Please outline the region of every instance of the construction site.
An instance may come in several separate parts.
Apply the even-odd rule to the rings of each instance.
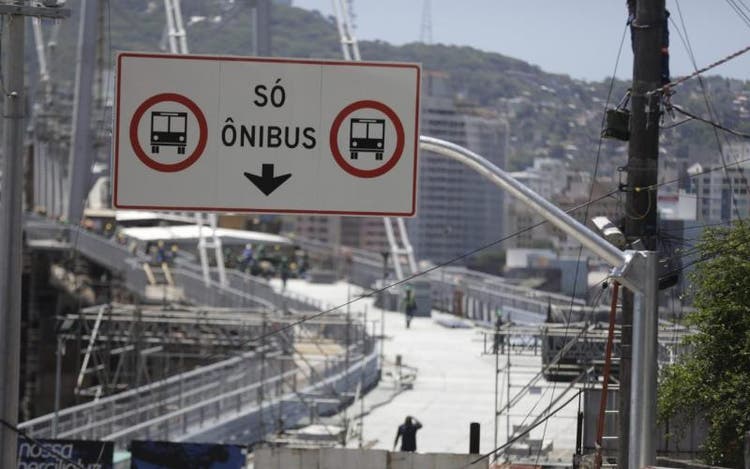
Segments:
[[[106,63],[107,1],[81,0],[72,8],[56,2],[2,4],[4,89],[23,88],[24,57],[9,55],[12,20],[29,16],[35,56],[35,101],[30,103],[28,135],[6,144],[6,156],[24,151],[16,164],[3,166],[3,226],[10,227],[0,252],[14,262],[0,278],[3,396],[0,467],[37,467],[160,467],[369,468],[708,467],[695,465],[708,429],[698,418],[677,435],[669,422],[656,424],[657,373],[687,352],[685,339],[696,332],[672,314],[677,300],[659,292],[664,278],[655,246],[603,229],[598,232],[522,184],[488,158],[461,145],[419,133],[419,93],[421,65],[387,64],[369,80],[378,84],[388,71],[416,82],[416,99],[394,99],[417,108],[403,114],[369,97],[335,110],[333,124],[323,130],[297,126],[294,145],[285,126],[286,151],[307,151],[326,140],[347,181],[321,179],[312,194],[290,188],[289,209],[277,209],[270,194],[305,177],[305,170],[289,174],[265,161],[257,168],[212,170],[238,173],[243,185],[263,193],[257,210],[234,210],[231,183],[216,175],[216,187],[197,189],[207,178],[177,174],[196,162],[204,147],[236,150],[243,145],[263,147],[263,128],[204,111],[220,131],[208,133],[202,110],[170,88],[135,106],[119,99],[150,80],[126,82],[131,61],[150,73],[160,62],[189,60],[189,40],[179,0],[149,3],[166,17],[161,52],[121,53],[114,68]],[[464,252],[443,263],[417,259],[404,218],[416,214],[417,151],[445,159],[476,176],[577,243],[579,259],[553,280],[559,291],[539,287],[545,279],[490,275],[463,265]],[[271,0],[250,1],[252,58],[195,56],[216,67],[316,66],[309,76],[326,77],[327,67],[353,74],[361,58],[348,1],[333,1],[342,59],[258,59],[270,55]],[[366,215],[384,239],[380,250],[317,240],[315,221],[294,233],[260,229],[279,223],[276,216]],[[59,97],[50,63],[61,21],[80,15],[75,94]],[[300,80],[286,92],[278,80],[254,87],[255,105],[278,109],[311,79]],[[411,184],[405,205],[381,210],[379,205],[400,197],[401,188],[388,190],[368,185],[392,169]],[[404,447],[403,427],[417,421],[416,448]],[[175,207],[180,191],[197,192],[198,203]],[[165,205],[141,205],[150,191],[165,192]],[[228,209],[212,210],[209,195],[226,197]],[[150,110],[154,99],[172,103],[170,109]],[[294,116],[318,112],[297,103]],[[357,199],[366,209],[346,209],[347,199]],[[198,143],[188,141],[190,125],[199,129]],[[156,173],[144,184],[136,171]],[[349,89],[322,81],[313,87]],[[7,125],[4,137],[24,133]],[[345,194],[325,198],[330,186]],[[175,82],[199,80],[188,73]],[[142,193],[123,189],[143,184]],[[598,261],[581,261],[581,251]],[[369,193],[385,194],[372,203]]]

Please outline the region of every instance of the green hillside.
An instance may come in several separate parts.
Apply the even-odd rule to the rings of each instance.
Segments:
[[[467,47],[418,44],[395,46],[384,42],[361,41],[360,47],[363,60],[413,61],[422,63],[425,70],[446,72],[453,91],[465,102],[488,108],[508,117],[512,135],[509,169],[520,169],[537,156],[567,158],[575,168],[592,169],[609,81],[587,82],[556,74],[551,74],[520,60]],[[249,2],[220,0],[183,0],[183,14],[187,26],[190,51],[194,53],[249,55],[253,47]],[[316,12],[276,5],[272,11],[272,51],[275,56],[314,58],[342,58],[335,21]],[[111,50],[158,51],[163,38],[164,22],[163,3],[159,1],[119,0],[109,2],[110,8],[104,15],[111,21],[103,36],[111,38]],[[750,94],[750,86],[747,82],[711,77],[704,80],[718,120],[728,127],[750,132],[750,116],[741,97]],[[694,159],[711,160],[718,156],[717,142],[712,129],[704,124],[691,122],[663,132],[663,146],[668,153],[690,154]],[[72,80],[77,32],[78,1],[70,0],[73,16],[63,24],[55,69],[63,82]],[[698,114],[707,115],[705,98],[696,79],[677,89],[672,101]],[[625,144],[608,142],[604,146],[603,175],[614,175],[615,168],[624,164]],[[614,85],[613,101],[619,101],[629,84],[618,80]]]

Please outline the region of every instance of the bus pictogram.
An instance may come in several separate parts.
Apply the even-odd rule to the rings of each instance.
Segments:
[[[375,153],[376,160],[383,160],[383,151],[385,144],[385,119],[377,119],[351,118],[350,121],[350,137],[349,141],[350,159],[358,159],[358,154],[363,152],[370,153]]]
[[[154,111],[151,114],[151,123],[150,136],[151,152],[155,154],[158,153],[161,146],[177,146],[177,154],[184,154],[187,141],[187,112],[176,112]]]

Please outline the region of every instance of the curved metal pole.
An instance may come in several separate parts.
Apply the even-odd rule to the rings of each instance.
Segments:
[[[621,267],[628,262],[629,258],[625,253],[604,239],[597,233],[585,226],[562,210],[537,194],[483,157],[458,145],[432,137],[420,136],[420,148],[451,158],[474,169],[480,174],[511,194],[551,223],[567,234],[573,237],[614,267]]]
[[[642,467],[653,464],[656,458],[653,436],[656,432],[656,411],[658,328],[658,280],[657,271],[658,253],[651,251],[621,251],[584,225],[513,178],[508,174],[481,156],[455,144],[434,138],[420,136],[420,148],[448,157],[472,168],[509,193],[567,234],[575,238],[585,246],[613,266],[613,275],[628,288],[640,294],[636,298],[641,302],[640,313],[634,315],[633,327],[630,429],[628,437],[630,467]]]

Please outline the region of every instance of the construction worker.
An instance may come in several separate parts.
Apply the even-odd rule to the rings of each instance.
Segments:
[[[503,324],[503,314],[502,309],[498,308],[496,311],[496,315],[495,330],[493,348],[493,353],[497,354],[501,348],[504,350],[504,336],[500,334],[500,330]]]
[[[167,250],[165,246],[165,242],[163,240],[159,240],[157,244],[155,255],[155,259],[156,263],[160,265],[167,261]]]
[[[285,256],[281,258],[280,265],[280,276],[282,283],[282,291],[285,291],[286,287],[290,274],[290,267],[288,259]]]
[[[179,252],[179,246],[176,244],[172,244],[171,248],[170,246],[170,251],[168,255],[168,259],[170,264],[174,264]]]
[[[417,306],[416,300],[413,289],[410,285],[407,285],[405,289],[405,296],[404,303],[405,307],[406,325],[407,328],[410,328],[410,323],[414,316],[416,312]]]
[[[252,273],[252,269],[254,261],[254,254],[252,244],[248,243],[245,247],[240,256],[239,261],[239,270],[244,273],[249,268]]]

